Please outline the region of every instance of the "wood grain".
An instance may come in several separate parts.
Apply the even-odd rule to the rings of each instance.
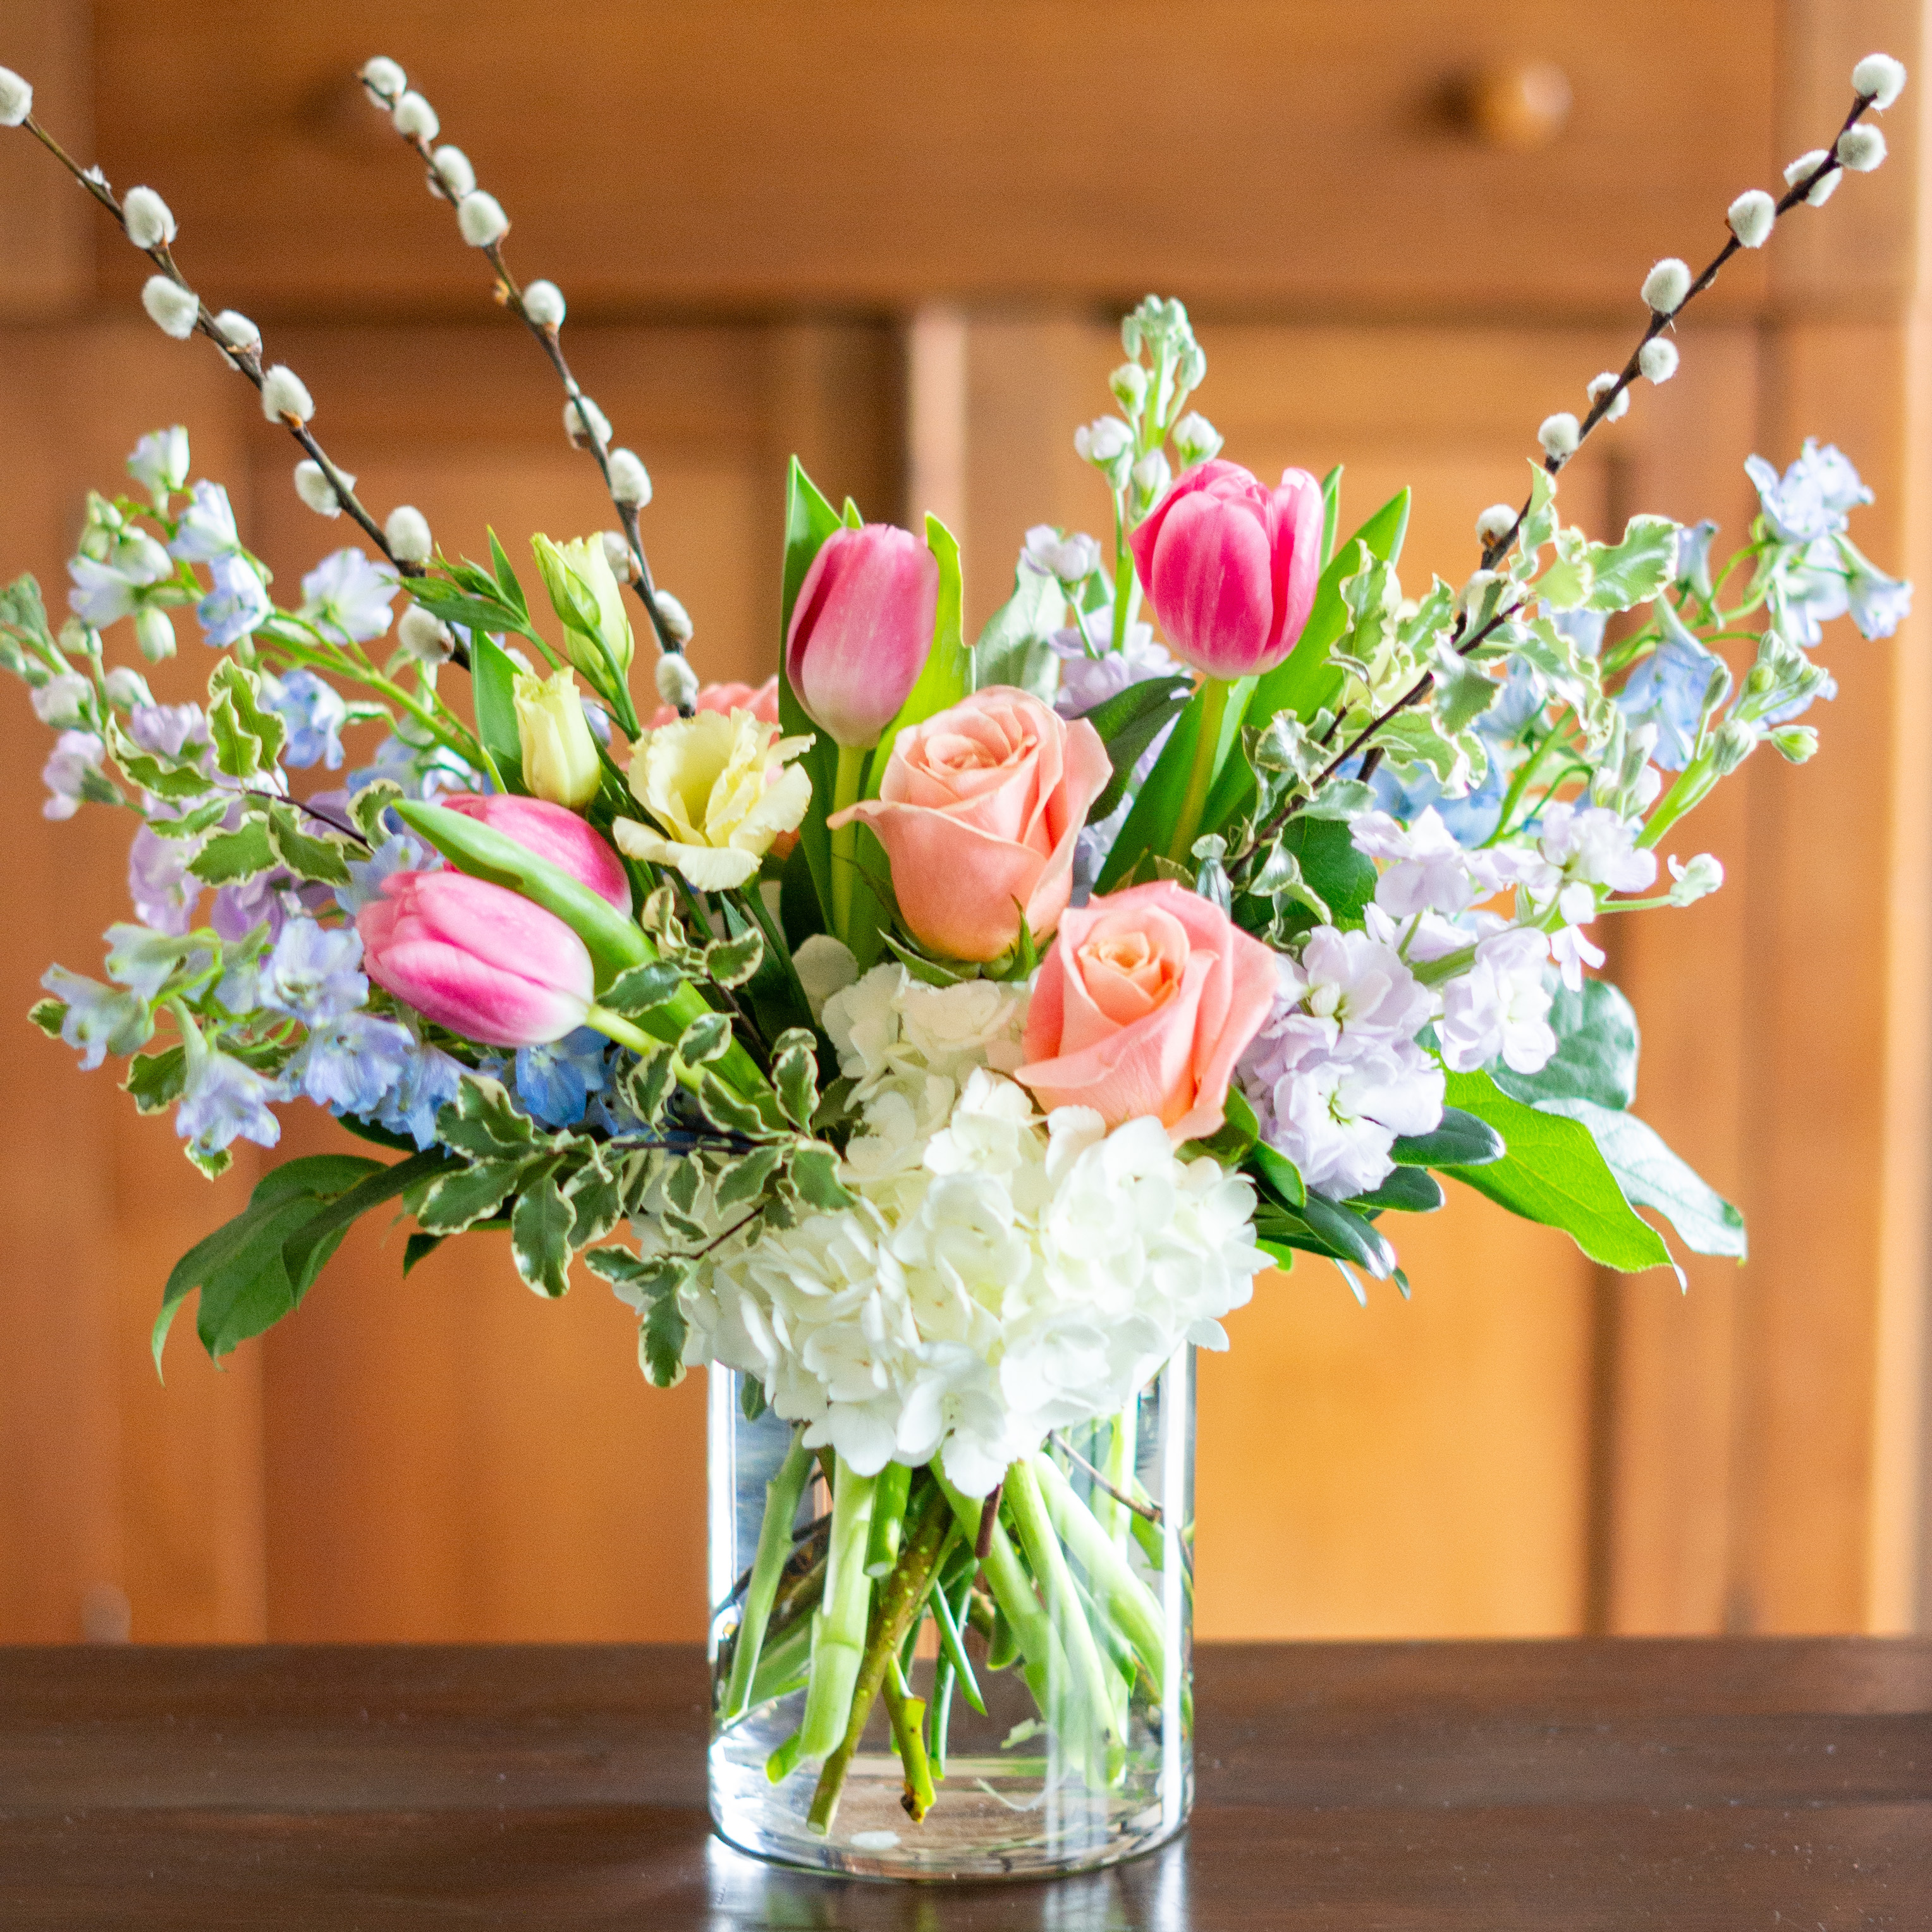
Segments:
[[[93,289],[95,231],[89,204],[64,173],[29,140],[8,129],[0,142],[0,320],[21,320],[74,310],[84,304]],[[0,46],[0,61],[28,79],[34,88],[36,114],[70,131],[80,150],[92,145],[93,93],[90,44],[92,9],[84,0],[32,0],[32,4],[10,9]]]
[[[428,0],[404,12],[366,0],[278,12],[272,36],[240,0],[206,0],[160,14],[127,0],[100,0],[102,156],[115,179],[154,177],[193,213],[183,258],[189,272],[254,314],[406,312],[462,300],[470,268],[448,218],[352,86],[355,68],[380,49],[408,68],[518,224],[510,250],[584,306],[914,304],[927,298],[1130,302],[1151,286],[1302,317],[1347,310],[1630,311],[1642,274],[1659,252],[1722,239],[1719,210],[1773,165],[1773,0],[1632,0],[1610,34],[1588,10],[1503,0],[1475,14],[1416,0],[1367,8],[1196,0],[1182,32],[1162,0],[1012,0],[991,11],[968,0],[854,0],[807,13],[768,0],[718,10],[652,0],[576,0],[562,38],[538,50],[515,0]],[[1564,70],[1575,99],[1561,135],[1534,154],[1487,146],[1455,118],[1456,89],[1474,70],[1528,53]],[[1894,227],[1880,248],[1847,255],[1838,296],[1848,305],[1902,286]],[[1748,262],[1723,299],[1750,302],[1762,271]],[[1814,146],[1844,111],[1836,104],[1798,144]],[[300,245],[262,248],[265,218]],[[133,286],[126,262],[108,266],[106,286]]]
[[[0,1654],[0,1894],[34,1928],[341,1927],[649,1925],[656,1932],[807,1925],[866,1932],[990,1932],[990,1928],[1226,1932],[1300,1926],[1498,1932],[1666,1923],[1680,1932],[1733,1932],[1741,1925],[1909,1928],[1932,1911],[1932,1654],[1922,1642],[1624,1642],[1534,1645],[1207,1646],[1198,1654],[1198,1808],[1186,1836],[1148,1860],[1051,1885],[901,1887],[810,1878],[746,1860],[708,1838],[702,1784],[706,1680],[694,1648],[357,1649]]]

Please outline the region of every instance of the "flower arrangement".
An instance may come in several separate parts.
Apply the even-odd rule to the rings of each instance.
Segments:
[[[282,1105],[320,1105],[376,1150],[286,1161],[168,1280],[154,1348],[192,1293],[201,1341],[218,1357],[297,1307],[354,1220],[397,1202],[414,1217],[404,1270],[454,1234],[500,1229],[532,1287],[560,1296],[579,1256],[637,1310],[644,1372],[660,1386],[706,1364],[788,1430],[752,1563],[723,1606],[716,1716],[721,1733],[782,1707],[770,1778],[802,1778],[812,1828],[827,1833],[874,1702],[886,1705],[914,1820],[934,1803],[953,1692],[981,1701],[962,1633],[976,1627],[1095,1790],[1129,1778],[1136,1717],[1158,1747],[1189,1721],[1170,1641],[1186,1536],[1137,1483],[1133,1405],[1178,1349],[1216,1347],[1260,1272],[1306,1256],[1408,1292],[1389,1224],[1468,1186],[1622,1270],[1674,1265],[1660,1219],[1690,1250],[1744,1257],[1742,1219],[1633,1114],[1637,1028],[1591,934],[1602,916],[1688,904],[1722,884],[1714,859],[1670,850],[1685,815],[1761,745],[1802,763],[1833,680],[1811,655],[1831,620],[1891,635],[1911,595],[1854,547],[1849,514],[1870,496],[1842,453],[1808,442],[1784,471],[1750,458],[1762,512],[1734,555],[1717,558],[1714,526],[1639,514],[1606,541],[1562,521],[1557,484],[1582,442],[1677,369],[1674,322],[1735,254],[1880,160],[1903,68],[1870,56],[1834,140],[1731,205],[1724,244],[1701,274],[1666,259],[1642,282],[1646,323],[1628,361],[1541,424],[1524,502],[1484,510],[1467,580],[1402,584],[1406,490],[1345,534],[1337,473],[1258,480],[1190,404],[1208,365],[1183,306],[1151,297],[1126,318],[1111,412],[1075,436],[1112,506],[1108,541],[1044,526],[1028,533],[1010,598],[969,643],[954,539],[870,523],[790,472],[780,662],[760,688],[701,682],[690,616],[652,578],[641,532],[651,479],[570,372],[562,293],[511,273],[506,214],[393,62],[361,75],[563,385],[565,430],[603,472],[618,528],[533,548],[544,615],[510,556],[451,556],[410,506],[377,523],[314,432],[315,400],[244,316],[209,309],[177,266],[166,204],[72,161],[33,116],[27,82],[0,69],[0,122],[39,139],[152,260],[145,308],[170,336],[207,338],[301,447],[293,484],[313,511],[357,527],[283,604],[180,428],[144,437],[127,465],[138,492],[92,497],[57,630],[31,578],[0,592],[0,654],[57,739],[45,770],[50,818],[94,804],[131,812],[130,920],[109,929],[104,980],[53,966],[32,1018],[94,1068],[115,1055],[141,1112],[172,1110],[190,1160],[218,1174],[238,1139],[274,1146]],[[125,622],[147,660],[169,657],[186,608],[218,657],[204,704],[163,704],[104,640]],[[928,1619],[940,1646],[931,1700],[911,1696],[905,1666]],[[634,610],[656,650],[653,711],[635,704]],[[811,1485],[824,1514],[794,1533]]]

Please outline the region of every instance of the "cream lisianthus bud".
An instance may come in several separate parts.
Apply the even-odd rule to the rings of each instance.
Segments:
[[[1676,344],[1660,335],[1645,344],[1639,353],[1639,366],[1642,375],[1654,384],[1660,384],[1670,380],[1676,372],[1680,359]]]
[[[568,400],[563,409],[563,422],[572,447],[584,448],[588,439],[593,438],[601,446],[608,448],[612,432],[608,418],[592,399],[580,394]]]
[[[596,687],[608,689],[613,676],[620,682],[631,664],[634,648],[633,635],[617,581],[606,560],[601,538],[590,536],[560,544],[544,535],[533,537],[532,548],[554,610],[566,629],[566,653]]]
[[[122,212],[128,238],[136,248],[146,250],[172,242],[178,232],[176,221],[164,200],[154,190],[142,185],[130,190],[123,200]]]
[[[1720,889],[1725,877],[1721,862],[1712,854],[1706,853],[1696,856],[1687,864],[1671,856],[1667,866],[1675,883],[1668,892],[1672,905],[1684,906]]]
[[[404,505],[394,508],[386,522],[385,533],[392,553],[400,562],[428,564],[434,550],[430,528],[422,513],[412,506]]]
[[[335,487],[327,471],[320,463],[305,458],[294,467],[294,483],[297,494],[304,505],[320,514],[332,518],[340,515],[342,506]],[[344,490],[353,490],[355,477],[342,472],[340,479]]]
[[[1784,177],[1788,186],[1794,188],[1832,158],[1828,151],[1819,148],[1804,153],[1785,168]],[[1841,176],[1836,169],[1818,178],[1805,197],[1809,206],[1822,206],[1835,190]]]
[[[441,663],[452,656],[454,638],[448,626],[419,605],[412,604],[403,614],[398,622],[398,637],[401,650],[413,661],[432,665]]]
[[[172,623],[166,610],[155,605],[143,604],[134,614],[136,642],[144,657],[152,662],[160,662],[175,656],[177,643]]]
[[[452,202],[458,202],[476,189],[476,178],[474,169],[464,151],[453,145],[446,145],[437,148],[434,154],[430,180],[433,188]]]
[[[1672,257],[1658,260],[1646,277],[1642,286],[1642,298],[1654,312],[1666,315],[1672,314],[1682,304],[1691,285],[1692,274],[1687,264],[1680,259]]]
[[[655,681],[660,701],[681,712],[689,710],[695,705],[700,686],[699,678],[687,658],[681,655],[666,652],[659,657],[655,668]]]
[[[652,500],[652,486],[646,467],[634,452],[625,447],[611,450],[608,458],[610,491],[615,502],[620,505],[640,507],[647,506]]]
[[[1479,542],[1486,547],[1496,543],[1508,533],[1516,521],[1517,511],[1509,503],[1499,502],[1490,506],[1478,515],[1475,526],[1475,532]]]
[[[164,332],[174,339],[184,340],[194,333],[199,314],[199,302],[194,293],[166,274],[158,273],[148,278],[142,292],[142,306],[149,316]]]
[[[1902,91],[1908,76],[1904,64],[1894,58],[1883,53],[1874,53],[1859,61],[1852,70],[1852,82],[1856,94],[1870,99],[1874,107],[1882,111],[1893,104]]]
[[[1616,371],[1604,371],[1594,378],[1587,386],[1587,393],[1593,405],[1615,389],[1620,379]],[[1614,422],[1626,413],[1629,406],[1629,393],[1627,388],[1616,394],[1604,410],[1602,421]]]
[[[682,648],[688,645],[694,634],[694,624],[681,600],[660,587],[655,591],[655,606],[666,633]]]
[[[266,371],[260,395],[265,416],[272,422],[290,420],[304,424],[314,414],[314,405],[309,392],[299,377],[285,364],[275,364]]]
[[[1762,247],[1770,236],[1776,219],[1776,202],[1765,190],[1753,188],[1734,200],[1727,212],[1727,224],[1742,247],[1754,249]]]
[[[629,775],[632,792],[654,824],[620,818],[611,833],[620,850],[650,862],[674,866],[699,890],[728,890],[750,883],[778,834],[796,830],[810,805],[812,787],[808,775],[794,762],[814,741],[809,734],[787,739],[746,709],[730,712],[701,712],[645,733],[633,753]]]
[[[1861,124],[1846,129],[1838,138],[1835,151],[1844,168],[1856,172],[1870,172],[1880,166],[1886,157],[1886,140],[1880,128],[1867,124]]]
[[[498,241],[508,231],[511,224],[499,202],[488,193],[478,190],[464,196],[458,203],[457,210],[460,231],[464,241],[473,248],[488,248]]]
[[[513,682],[513,694],[524,782],[535,796],[573,810],[582,810],[596,796],[602,778],[597,747],[572,673],[566,668],[544,680],[519,674]]]
[[[33,94],[32,87],[19,73],[0,66],[0,126],[14,127],[22,124],[32,112]]]
[[[110,704],[118,710],[130,711],[136,706],[152,704],[152,693],[145,679],[139,673],[125,667],[116,667],[107,673],[104,681],[106,693]]]
[[[1149,380],[1148,370],[1139,362],[1127,362],[1114,369],[1109,378],[1109,388],[1123,409],[1137,414],[1144,403]]]
[[[1197,411],[1190,411],[1177,422],[1170,434],[1183,469],[1190,468],[1216,455],[1223,446],[1224,439],[1208,420]]]
[[[1557,412],[1545,419],[1538,430],[1538,440],[1547,456],[1562,459],[1574,453],[1580,442],[1580,424],[1575,415],[1568,412]]]
[[[394,103],[392,117],[398,132],[412,141],[433,141],[440,130],[440,118],[426,98],[416,91],[405,92]]]
[[[1166,490],[1172,481],[1171,467],[1164,453],[1157,450],[1139,458],[1132,466],[1131,473],[1138,496],[1150,503],[1160,497]]]
[[[566,316],[566,300],[556,284],[548,280],[540,280],[530,284],[524,290],[523,300],[525,314],[531,322],[548,330],[559,328]]]
[[[259,352],[262,346],[262,337],[258,328],[246,315],[232,309],[222,311],[214,319],[214,327],[221,340],[236,351],[246,353]]]
[[[379,104],[386,106],[402,94],[407,87],[405,70],[392,59],[379,56],[369,60],[360,70],[359,78],[370,95]]]
[[[607,530],[599,533],[607,562],[614,576],[622,584],[632,580],[636,573],[636,564],[626,536],[622,532]]]

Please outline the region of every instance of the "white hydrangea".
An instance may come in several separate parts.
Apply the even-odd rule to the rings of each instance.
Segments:
[[[981,979],[939,987],[918,980],[902,965],[887,964],[874,967],[854,984],[832,994],[825,1003],[824,1025],[840,1057],[842,1072],[855,1082],[854,1098],[863,1102],[896,1082],[919,1083],[930,1074],[959,1085],[978,1066],[1007,1074],[1023,1064],[1022,1039],[1030,993],[1024,985]]]
[[[943,1455],[948,1475],[968,1494],[983,1495],[1052,1430],[1118,1410],[1182,1342],[1224,1348],[1220,1318],[1245,1303],[1268,1257],[1252,1244],[1252,1187],[1210,1160],[1180,1160],[1157,1120],[1136,1120],[1109,1132],[1091,1110],[1063,1108],[1042,1120],[1024,1089],[980,1064],[959,1085],[931,1064],[963,1065],[970,1032],[1001,1035],[988,1009],[955,996],[984,986],[926,988],[888,967],[828,1003],[828,1028],[874,1089],[842,1176],[858,1198],[850,1209],[818,1214],[713,1258],[683,1295],[688,1362],[717,1362],[759,1377],[778,1415],[807,1424],[807,1446],[831,1445],[861,1474]]]

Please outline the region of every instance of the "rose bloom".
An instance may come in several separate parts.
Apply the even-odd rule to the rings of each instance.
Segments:
[[[730,682],[707,685],[700,688],[694,706],[698,712],[714,712],[725,714],[742,708],[762,722],[776,726],[780,722],[778,680],[776,674],[757,687],[743,682]],[[660,705],[649,723],[653,730],[676,722],[680,714],[674,706]]]
[[[629,773],[631,790],[654,824],[619,818],[612,827],[618,848],[634,858],[675,867],[699,890],[727,890],[746,884],[758,874],[761,860],[780,834],[796,830],[811,802],[809,775],[792,762],[812,742],[808,736],[782,739],[778,729],[741,709],[728,715],[706,710],[646,733],[634,751]]]
[[[938,952],[961,960],[991,961],[1012,947],[1018,938],[1022,912],[1034,936],[1044,939],[1058,925],[1071,896],[1075,842],[1092,803],[1109,780],[1112,768],[1099,735],[1084,721],[1064,722],[1042,702],[1018,688],[991,686],[898,734],[878,798],[857,804],[829,820],[834,829],[854,818],[869,826],[885,848],[901,916],[914,936]]]
[[[1024,1036],[1026,1060],[1012,1076],[1032,1090],[1043,1110],[1075,1106],[1096,1110],[1110,1128],[1147,1115],[1159,1118],[1175,1144],[1213,1134],[1225,1121],[1226,1093],[1238,1057],[1256,1034],[1273,1006],[1277,974],[1270,949],[1241,931],[1215,905],[1175,882],[1161,880],[1106,896],[1063,915],[1057,940],[1042,962]]]

